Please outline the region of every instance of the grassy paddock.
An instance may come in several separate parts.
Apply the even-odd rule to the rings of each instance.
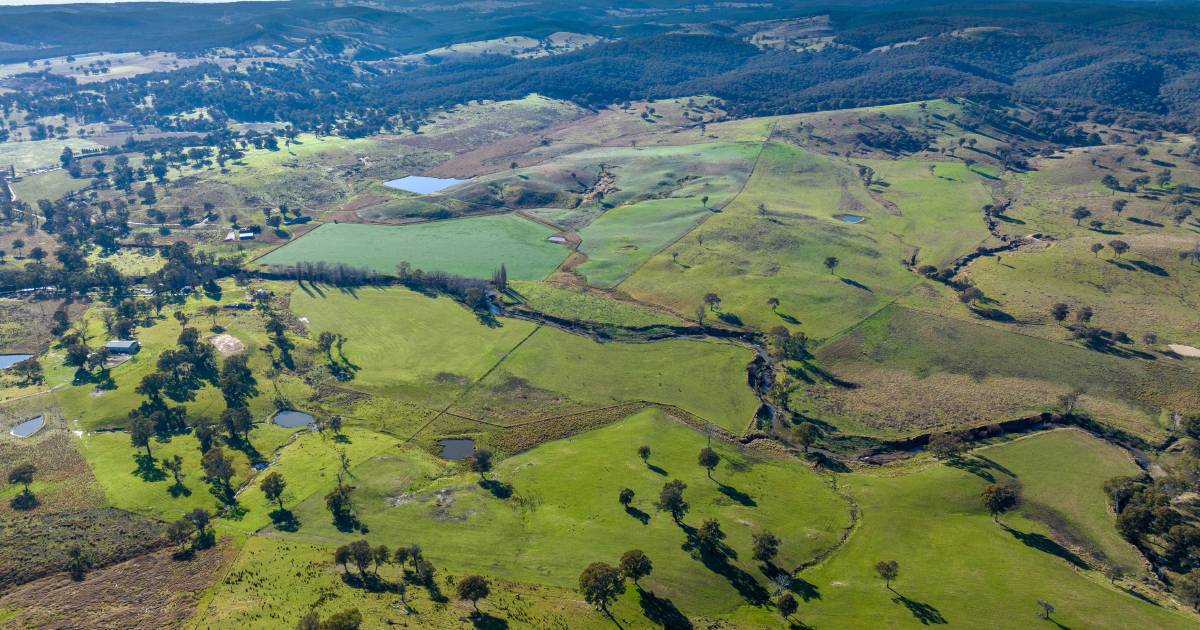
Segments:
[[[546,240],[553,232],[550,228],[511,215],[502,215],[433,222],[418,225],[392,226],[353,224],[325,224],[303,237],[258,259],[259,264],[286,266],[301,262],[322,262],[370,268],[380,272],[393,273],[400,262],[408,262],[415,268],[486,278],[502,264],[506,265],[510,277],[514,279],[540,279],[550,273],[567,254],[566,248]]]
[[[354,467],[356,504],[373,540],[390,545],[419,542],[431,559],[452,571],[477,571],[507,579],[572,589],[581,568],[598,559],[614,563],[627,548],[643,548],[656,565],[645,584],[689,614],[732,615],[745,601],[727,576],[734,576],[747,592],[756,592],[767,580],[750,556],[751,534],[768,528],[784,540],[778,564],[785,567],[798,564],[833,542],[847,522],[847,505],[830,491],[826,482],[797,463],[767,459],[713,442],[724,459],[710,481],[695,460],[705,436],[650,410],[603,428],[541,446],[501,462],[492,477],[512,486],[513,497],[501,500],[479,486],[477,478],[418,450],[385,453]],[[737,558],[723,577],[681,548],[688,541],[685,531],[651,506],[664,480],[676,478],[688,484],[685,495],[692,509],[683,522],[692,528],[709,517],[719,519]],[[334,529],[319,497],[312,497],[296,511],[305,525],[296,536],[304,539],[351,538]],[[633,505],[640,512],[626,513],[616,500],[623,485],[638,493]],[[638,444],[648,444],[654,450],[647,467],[636,454]],[[793,496],[805,496],[805,508],[798,512],[790,507]]]

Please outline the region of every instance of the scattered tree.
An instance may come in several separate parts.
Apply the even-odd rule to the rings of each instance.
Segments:
[[[486,481],[486,473],[492,469],[492,459],[493,455],[491,451],[486,449],[481,449],[473,452],[468,461],[468,465],[470,470],[479,474],[482,480]]]
[[[687,487],[685,483],[680,480],[673,480],[664,484],[655,507],[660,511],[664,511],[670,513],[676,524],[680,524],[683,517],[687,512],[689,508],[688,504],[684,499],[683,492]]]
[[[798,608],[798,601],[790,594],[785,594],[777,600],[776,605],[778,611],[786,620],[797,612]]]
[[[459,599],[465,601],[470,601],[476,612],[478,612],[478,600],[488,597],[490,591],[487,579],[478,575],[469,575],[458,581],[456,587],[457,594]]]
[[[1020,501],[1020,488],[1011,482],[1000,482],[988,485],[981,493],[981,498],[983,505],[992,516],[994,521],[999,522],[999,516],[1017,507]]]
[[[754,560],[768,564],[772,564],[779,553],[779,546],[781,543],[778,536],[768,531],[754,534]]]
[[[82,581],[86,574],[87,570],[91,568],[93,562],[85,554],[81,546],[77,544],[73,544],[68,548],[66,568],[72,579],[76,581]]]
[[[711,480],[713,471],[720,462],[720,456],[711,447],[705,447],[699,452],[698,459],[698,463],[707,470],[707,475]]]
[[[265,497],[270,501],[277,503],[281,512],[285,509],[282,500],[282,496],[287,484],[283,476],[276,471],[272,471],[260,482],[260,487]]]
[[[631,488],[623,488],[619,494],[619,501],[624,508],[628,509],[636,493]]]
[[[650,560],[642,550],[634,549],[625,552],[622,556],[619,563],[619,568],[622,575],[626,578],[630,579],[638,586],[639,580],[647,576],[652,572],[653,566]]]
[[[643,462],[648,464],[648,459],[651,453],[651,449],[648,445],[644,445],[639,447],[637,452],[639,456],[643,461]]]
[[[825,258],[823,263],[826,268],[832,273],[839,264],[839,258],[832,256]]]
[[[626,590],[620,573],[615,567],[603,562],[594,562],[584,569],[579,578],[579,589],[586,601],[602,611],[607,615],[611,615],[607,607]]]
[[[1053,612],[1055,612],[1055,607],[1047,601],[1042,600],[1038,600],[1038,604],[1041,610],[1041,618],[1045,620],[1049,620]]]
[[[890,582],[898,578],[899,572],[899,566],[898,561],[891,560],[889,561],[880,561],[875,566],[876,571],[880,578],[885,580],[886,587],[891,590]]]

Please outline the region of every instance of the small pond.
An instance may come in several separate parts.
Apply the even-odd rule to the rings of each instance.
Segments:
[[[440,191],[446,188],[469,181],[452,178],[441,178],[418,176],[409,176],[384,182],[384,186],[391,188],[419,194],[426,194]]]
[[[838,214],[833,216],[834,218],[844,222],[851,223],[860,223],[865,221],[865,217],[857,215],[849,214]]]
[[[464,459],[472,455],[474,451],[474,444],[472,439],[462,438],[455,438],[453,439],[445,439],[439,440],[441,447],[441,457],[448,460],[459,460]]]
[[[272,420],[276,424],[283,427],[290,428],[309,426],[315,424],[315,418],[311,415],[303,412],[292,410],[281,410],[275,414]]]
[[[11,435],[20,438],[26,438],[31,436],[44,427],[45,423],[44,416],[37,416],[16,425],[10,432]]]
[[[29,358],[33,355],[27,354],[0,354],[0,369],[6,369],[17,363]]]
[[[264,470],[268,467],[269,463],[265,461],[257,461],[250,465],[256,471],[260,471]]]

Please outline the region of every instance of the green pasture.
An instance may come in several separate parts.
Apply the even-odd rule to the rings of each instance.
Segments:
[[[545,240],[554,233],[550,228],[512,215],[499,215],[398,226],[351,224],[324,224],[303,237],[272,252],[255,261],[267,266],[286,266],[301,262],[322,262],[368,268],[385,273],[394,273],[400,262],[408,262],[415,268],[430,271],[441,271],[472,277],[487,278],[503,264],[512,279],[540,279],[552,272],[567,254],[565,247]]]
[[[580,250],[589,260],[575,269],[592,285],[603,288],[612,288],[662,248],[691,229],[712,212],[700,205],[699,200],[691,198],[668,198],[651,200],[619,207],[606,212],[582,230]]]
[[[326,331],[340,333],[347,338],[343,350],[348,360],[360,369],[349,387],[440,407],[445,405],[469,383],[480,378],[535,329],[533,324],[519,320],[503,320],[499,326],[489,328],[468,310],[446,297],[432,298],[404,289],[359,288],[351,292],[341,292],[334,288],[306,285],[292,294],[291,307],[294,313],[309,320],[308,327],[316,334]]]
[[[66,170],[60,169],[36,175],[25,177],[20,181],[10,183],[11,188],[18,199],[32,205],[39,199],[55,200],[59,199],[69,194],[81,190],[91,183],[90,179],[76,179],[71,177]]]
[[[1071,553],[1054,541],[1046,527],[1019,514],[1005,515],[999,525],[983,510],[979,496],[987,480],[961,469],[933,463],[905,470],[857,473],[839,478],[861,507],[861,522],[842,549],[822,564],[800,574],[802,599],[797,618],[814,627],[858,628],[863,627],[918,628],[945,624],[951,627],[996,628],[1067,627],[1071,628],[1194,627],[1194,616],[1148,603],[1108,583],[1101,574],[1073,566]],[[1063,502],[1063,493],[1083,495],[1088,499],[1070,499],[1065,511],[1094,519],[1094,508],[1076,509],[1103,501],[1096,479],[1080,486],[1031,478],[1026,480],[1035,496],[1054,495],[1056,507]],[[874,570],[877,561],[897,560],[900,574],[890,591]],[[1041,452],[1037,440],[1030,440],[1030,456],[1051,460],[1061,453],[1061,445],[1051,444]],[[1041,621],[1038,599],[1054,605],[1053,622]],[[1074,463],[1071,474],[1085,466]]]
[[[1116,447],[1080,431],[1067,429],[1052,431],[977,451],[976,455],[994,461],[1008,471],[1008,475],[999,472],[998,477],[1010,476],[1022,484],[1025,514],[1036,520],[1046,519],[1052,530],[1083,546],[1102,561],[1120,566],[1126,573],[1135,574],[1142,572],[1142,559],[1137,550],[1120,536],[1116,529],[1108,498],[1103,489],[1104,482],[1117,476],[1136,476],[1142,472],[1128,454]]]
[[[68,139],[54,139],[18,142],[10,142],[0,143],[0,165],[4,166],[13,165],[19,174],[25,171],[41,168],[60,166],[59,159],[64,148],[70,146],[77,156],[85,149],[99,149],[101,145],[86,139],[72,138]]]
[[[664,305],[692,317],[706,293],[713,292],[722,298],[721,313],[764,331],[779,324],[804,331],[812,337],[827,337],[857,322],[918,282],[899,262],[911,252],[890,233],[884,219],[886,210],[867,195],[851,166],[788,145],[768,142],[744,191],[738,198],[679,241],[653,258],[620,285],[620,289],[640,300]],[[842,212],[868,217],[862,224],[848,224],[832,217]],[[833,273],[824,266],[823,261],[833,255],[841,262]],[[771,296],[782,301],[777,310],[767,305]]]
[[[752,594],[765,587],[766,579],[750,555],[752,533],[773,530],[784,542],[777,565],[794,566],[834,542],[847,522],[848,506],[831,491],[826,482],[799,464],[738,452],[721,442],[712,444],[725,459],[709,480],[694,459],[705,442],[704,435],[648,410],[613,425],[543,446],[500,462],[492,477],[512,486],[512,498],[498,499],[480,487],[476,475],[445,470],[421,452],[386,453],[354,467],[356,504],[373,540],[392,545],[419,543],[438,566],[538,584],[572,588],[580,570],[594,560],[616,561],[625,549],[643,548],[656,567],[644,584],[688,614],[730,614],[745,604],[735,585],[681,548],[688,540],[683,529],[652,507],[653,498],[666,480],[679,478],[689,485],[684,494],[692,509],[682,522],[693,528],[706,518],[718,518],[737,557],[726,572]],[[304,502],[296,512],[304,525],[296,537],[305,540],[352,539],[333,528],[319,496]],[[620,488],[628,486],[637,492],[633,507],[645,513],[646,523],[625,511],[616,500]],[[635,452],[639,444],[649,444],[653,452],[646,466]],[[804,497],[804,510],[793,510],[795,497]]]
[[[352,607],[361,611],[368,627],[387,619],[402,620],[418,627],[448,628],[461,626],[471,611],[469,604],[454,601],[452,588],[443,585],[440,593],[451,598],[450,603],[435,602],[425,588],[409,583],[405,597],[410,615],[401,613],[395,593],[354,588],[344,582],[342,568],[334,564],[332,546],[262,536],[249,537],[225,579],[210,588],[197,612],[185,627],[200,630],[236,627],[270,630],[294,626],[310,610],[315,610],[324,618]],[[590,630],[611,628],[612,622],[585,603],[572,589],[491,580],[491,595],[479,603],[480,610],[489,615],[480,621],[503,620],[504,627],[519,628],[571,627]],[[615,614],[626,623],[645,620],[633,597],[626,597],[614,607]],[[397,566],[383,566],[378,575],[392,583],[402,575]],[[439,580],[452,574],[439,564]],[[375,545],[383,541],[376,536],[367,537]]]
[[[137,454],[145,455],[144,450],[132,446],[127,432],[87,433],[80,437],[80,448],[102,488],[111,506],[163,520],[173,520],[199,506],[214,512],[220,505],[217,498],[209,492],[200,463],[201,455],[198,442],[191,434],[174,436],[167,442],[152,440],[150,446],[156,461],[177,455],[184,459],[183,483],[189,492],[174,498],[167,490],[175,483],[170,473],[158,465],[162,478],[157,480],[145,479],[138,475]],[[295,429],[287,429],[270,424],[261,424],[251,431],[250,440],[255,450],[266,458],[286,442]],[[247,454],[224,446],[225,455],[232,460],[236,473],[231,483],[236,487],[253,474]],[[267,515],[254,504],[243,520],[229,523],[235,528],[251,531],[269,522]]]
[[[667,340],[648,343],[602,343],[544,325],[510,354],[461,405],[467,411],[484,406],[492,396],[504,395],[505,383],[514,377],[535,388],[560,393],[577,403],[596,406],[639,400],[676,405],[736,434],[744,433],[759,403],[746,383],[746,366],[754,357],[749,349],[722,342],[687,340]]]
[[[518,281],[510,283],[511,287],[529,307],[556,317],[621,326],[639,327],[659,325],[676,325],[682,323],[679,319],[660,311],[624,300],[605,297],[601,294],[581,288],[555,285],[543,282]]]
[[[876,428],[902,434],[920,428],[993,422],[1056,409],[1058,396],[1073,391],[1082,392],[1082,410],[1095,418],[1154,441],[1165,437],[1164,411],[1198,408],[1194,372],[1174,365],[1107,354],[920,311],[894,306],[884,309],[844,335],[820,347],[816,353],[822,367],[857,386],[851,389],[818,383],[807,387],[818,407],[832,415],[869,417]],[[921,400],[920,410],[907,403]]]
[[[1069,332],[1051,318],[1050,309],[1055,303],[1066,303],[1077,309],[1084,306],[1093,307],[1093,324],[1109,330],[1126,332],[1145,350],[1161,349],[1166,342],[1200,346],[1200,318],[1195,317],[1195,296],[1200,295],[1200,266],[1181,260],[1177,254],[1193,246],[1196,239],[1181,232],[1110,236],[1079,236],[1056,242],[1051,246],[1004,254],[1000,260],[985,258],[971,265],[965,273],[988,297],[999,301],[999,307],[1024,324],[1023,329],[1035,334],[1060,339],[1069,338]],[[1096,255],[1088,249],[1094,243],[1104,244],[1115,238],[1124,239],[1132,248],[1118,259],[1108,246]],[[1161,340],[1156,344],[1147,345],[1140,342],[1146,333],[1153,333]],[[960,307],[951,307],[953,311],[964,312]]]

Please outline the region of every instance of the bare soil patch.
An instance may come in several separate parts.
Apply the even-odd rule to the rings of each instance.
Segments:
[[[191,560],[174,560],[171,550],[162,550],[137,557],[122,563],[91,572],[79,583],[64,574],[55,575],[22,586],[0,597],[0,607],[18,610],[10,621],[16,627],[59,628],[155,628],[176,627],[191,617],[202,594],[236,555],[236,548],[229,539],[224,539],[214,548],[200,552]]]
[[[244,352],[245,348],[245,344],[239,339],[227,333],[222,333],[209,338],[210,344],[224,357],[226,357]]]

